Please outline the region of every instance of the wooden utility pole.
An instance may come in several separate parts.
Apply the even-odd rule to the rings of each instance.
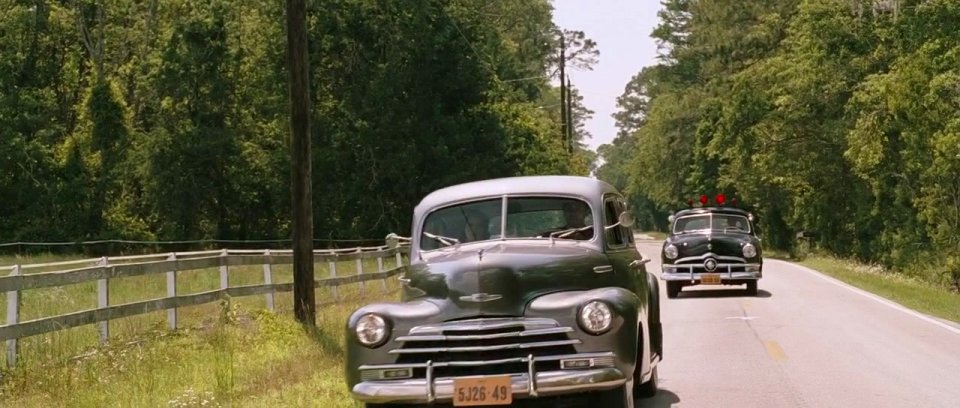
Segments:
[[[289,92],[291,119],[291,139],[290,146],[291,160],[292,222],[294,266],[294,304],[295,318],[300,322],[309,326],[315,326],[315,302],[313,252],[312,178],[310,129],[309,70],[307,54],[307,38],[305,0],[287,0],[287,54],[289,78]]]
[[[574,137],[573,119],[571,83],[569,77],[567,79],[566,94],[567,100],[565,101],[567,113],[566,117],[567,141],[568,152],[573,153]]]
[[[568,112],[566,106],[566,97],[567,93],[565,77],[565,39],[563,34],[561,31],[560,36],[561,51],[560,49],[560,81],[561,89],[560,87],[561,96],[560,94],[561,118],[561,140],[565,142],[567,135],[567,120]]]

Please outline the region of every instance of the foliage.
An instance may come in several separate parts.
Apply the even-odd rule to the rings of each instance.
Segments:
[[[290,203],[285,15],[283,1],[231,0],[86,0],[71,2],[0,0],[0,135],[0,242],[111,239],[274,239],[288,236]],[[422,196],[436,188],[476,179],[527,174],[589,174],[593,158],[581,141],[589,136],[582,125],[592,114],[573,89],[576,150],[565,149],[559,131],[559,89],[550,82],[559,65],[560,33],[565,32],[568,67],[589,70],[599,56],[597,44],[580,32],[554,26],[550,1],[479,2],[463,0],[337,0],[323,3],[308,2],[314,180],[314,218],[317,238],[373,238],[409,229],[409,213]]]
[[[874,2],[841,0],[766,0],[741,4],[664,0],[658,27],[652,33],[660,47],[659,64],[645,68],[627,84],[615,117],[621,130],[615,142],[600,149],[605,163],[598,171],[628,191],[634,204],[643,206],[648,228],[662,228],[666,215],[684,206],[688,196],[724,192],[757,214],[766,243],[772,249],[793,250],[797,231],[817,231],[813,244],[836,255],[850,256],[935,280],[945,260],[937,254],[954,253],[960,245],[960,135],[960,54],[959,5],[950,0]],[[941,266],[927,264],[930,259],[939,259]]]

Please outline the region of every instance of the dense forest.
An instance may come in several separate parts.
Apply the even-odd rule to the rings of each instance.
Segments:
[[[290,199],[289,121],[284,2],[272,0],[0,0],[0,242],[111,239],[164,240],[215,239],[281,239],[289,237]],[[589,174],[595,154],[584,148],[584,121],[592,115],[572,88],[574,143],[564,139],[561,129],[559,75],[561,40],[566,69],[590,69],[599,56],[597,45],[582,33],[555,26],[548,0],[480,1],[464,0],[333,0],[308,3],[309,57],[311,84],[315,236],[319,238],[382,238],[388,232],[408,232],[412,207],[429,191],[456,183],[492,177],[548,173]]]
[[[960,270],[960,69],[960,2],[953,0],[759,0],[744,2],[665,0],[653,34],[659,45],[658,63],[639,72],[625,88],[616,117],[620,133],[613,143],[598,149],[605,162],[597,174],[629,192],[632,204],[647,228],[664,229],[667,214],[687,206],[686,199],[721,192],[735,197],[758,215],[766,247],[795,250],[798,232],[809,232],[816,247],[840,256],[852,257],[936,279],[942,272]]]

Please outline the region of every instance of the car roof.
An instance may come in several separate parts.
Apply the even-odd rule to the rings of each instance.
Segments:
[[[602,180],[590,177],[578,176],[545,175],[543,176],[521,176],[490,179],[459,184],[439,189],[425,196],[417,206],[415,212],[420,215],[424,211],[460,201],[507,195],[530,194],[559,195],[570,195],[582,197],[593,203],[598,202],[604,193],[619,193],[613,186]]]
[[[732,207],[698,207],[696,208],[684,209],[674,214],[674,217],[679,217],[688,215],[712,213],[716,213],[733,214],[747,216],[751,213],[743,209]]]

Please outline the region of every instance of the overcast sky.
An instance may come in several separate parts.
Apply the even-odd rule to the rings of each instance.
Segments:
[[[616,111],[616,98],[621,95],[627,82],[643,67],[655,63],[656,45],[649,36],[657,22],[657,12],[661,6],[659,0],[553,0],[554,12],[554,21],[560,28],[584,31],[587,37],[596,41],[600,52],[599,61],[592,71],[568,70],[571,81],[584,97],[584,104],[595,113],[586,126],[593,138],[584,141],[594,151],[599,145],[611,142],[616,134],[615,122],[611,115]]]

